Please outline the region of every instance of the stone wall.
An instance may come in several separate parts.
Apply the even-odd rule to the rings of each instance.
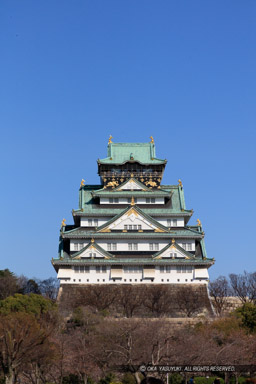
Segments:
[[[107,285],[61,285],[58,298],[59,305],[62,313],[66,316],[79,306],[85,306],[96,312],[101,311],[107,315],[113,316],[117,318],[126,317],[133,317],[156,318],[162,317],[175,318],[193,318],[203,315],[208,317],[214,315],[211,303],[208,294],[207,285],[184,285],[180,284],[164,285],[114,285],[105,284]]]

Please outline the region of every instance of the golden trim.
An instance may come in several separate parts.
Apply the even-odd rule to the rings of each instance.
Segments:
[[[85,185],[84,183],[85,181],[86,180],[82,179],[80,184],[80,188]]]
[[[110,135],[108,140],[108,144],[112,143],[112,138],[114,137]]]

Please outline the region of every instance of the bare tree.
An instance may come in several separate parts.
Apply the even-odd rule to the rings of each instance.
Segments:
[[[199,292],[192,287],[186,286],[182,286],[184,287],[179,287],[179,288],[176,294],[177,305],[180,311],[188,317],[192,317],[193,316],[201,311],[205,303]]]
[[[119,298],[118,302],[122,309],[123,313],[123,315],[127,317],[131,317],[133,316],[135,311],[141,306],[142,302],[142,296],[139,287],[138,287],[130,285],[128,286],[122,286],[122,287],[119,294]]]
[[[211,282],[210,281],[209,288],[210,295],[213,299],[213,304],[215,309],[218,316],[221,316],[223,313],[227,308],[228,300],[227,298],[230,291],[230,287],[229,286],[228,281],[224,276],[220,276],[215,280]]]
[[[231,286],[233,290],[233,293],[240,299],[242,303],[251,302],[255,302],[256,300],[256,272],[252,273],[247,273],[246,270],[242,276],[242,274],[236,275],[238,274],[231,274],[229,275],[230,281]]]
[[[171,308],[172,302],[172,296],[167,288],[163,286],[159,285],[155,286],[151,286],[147,287],[144,291],[144,298],[143,303],[144,307],[145,307],[150,310],[151,314],[152,314],[156,317],[160,317],[164,315],[167,315]]]
[[[43,280],[39,280],[36,282],[38,285],[39,289],[44,296],[52,300],[56,300],[58,294],[59,286],[59,280],[56,278],[50,278]]]
[[[34,316],[23,313],[13,313],[4,317],[3,314],[0,319],[0,364],[5,377],[6,384],[15,384],[19,375],[23,372],[24,368],[29,364],[41,361],[45,358],[49,358],[53,351],[50,344],[47,333],[43,329],[36,320]]]

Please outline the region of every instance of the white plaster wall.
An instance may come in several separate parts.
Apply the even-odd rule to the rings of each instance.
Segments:
[[[176,217],[152,217],[161,224],[165,226],[169,226],[167,224],[167,220],[169,220],[176,219],[177,221],[177,227],[184,227],[184,218],[178,217],[174,218]]]
[[[113,239],[107,241],[102,239],[103,240],[97,240],[97,244],[98,244],[105,250],[107,250],[107,244],[110,243],[116,243],[117,245],[117,251],[127,251],[128,249],[128,243],[138,243],[138,251],[150,251],[149,243],[158,243],[159,245],[159,250],[163,249],[167,244],[170,244],[170,241],[165,240],[161,240],[157,241],[157,240],[152,241],[136,239],[126,240]],[[79,244],[80,244],[81,249],[78,246],[78,250],[80,250],[87,245],[89,244],[89,240],[76,240],[72,239],[71,241],[70,239],[70,251],[75,251],[74,243]],[[194,240],[185,240],[182,242],[191,243],[192,245],[192,251],[195,251],[195,244]],[[182,243],[179,241],[177,241],[178,245],[182,246]]]
[[[112,239],[114,240],[109,240],[108,242],[105,240],[101,240],[97,241],[97,245],[98,243],[103,249],[107,251],[107,244],[110,243],[116,243],[117,245],[117,251],[128,251],[128,242],[131,243],[137,243],[138,245],[138,251],[150,251],[149,242],[150,241],[144,241],[135,239],[127,240],[116,240]],[[159,250],[163,249],[168,243],[167,241],[152,241],[152,243],[158,243],[159,245]],[[157,253],[157,250],[153,251]]]
[[[94,216],[96,217],[88,217],[90,218],[82,217],[80,219],[80,225],[81,227],[85,227],[89,226],[88,223],[88,219],[93,219],[91,220],[98,219],[98,226],[100,226],[104,224],[112,218],[110,217],[100,217]],[[94,222],[92,226],[93,228],[94,226]]]
[[[143,279],[143,271],[136,273],[127,273],[123,272],[121,280],[116,278],[114,282],[111,278],[111,271],[110,266],[107,266],[107,271],[105,272],[96,273],[96,266],[91,266],[89,272],[75,272],[74,269],[70,268],[67,275],[67,270],[60,268],[59,270],[58,277],[62,284],[109,284],[113,283],[118,284],[182,284],[206,284],[208,283],[207,279],[194,279],[194,270],[190,273],[184,272],[179,274],[176,270],[176,267],[172,267],[171,272],[160,273],[160,267],[157,266],[155,269],[155,276],[152,283],[151,279]]]
[[[194,275],[195,278],[200,279],[200,278],[202,279],[206,279],[204,278],[208,279],[209,277],[208,271],[207,268],[195,268]]]

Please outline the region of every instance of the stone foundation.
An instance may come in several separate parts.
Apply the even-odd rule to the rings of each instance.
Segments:
[[[124,285],[120,284],[116,285],[103,284],[101,285],[62,285],[59,292],[58,299],[61,312],[66,316],[79,306],[87,307],[96,312],[102,312],[107,315],[117,317],[115,318],[128,317],[157,318],[161,317],[174,318],[193,318],[204,315],[208,317],[214,316],[214,312],[208,294],[208,289],[206,285],[184,285],[180,284],[164,285]]]

